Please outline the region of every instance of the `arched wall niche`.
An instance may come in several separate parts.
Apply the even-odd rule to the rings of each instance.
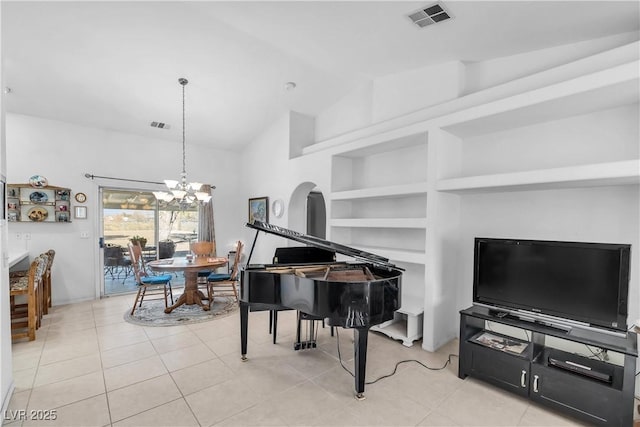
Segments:
[[[303,182],[296,187],[293,191],[289,202],[288,213],[288,224],[287,228],[306,234],[307,232],[307,198],[312,191],[322,193],[322,191],[314,182]]]

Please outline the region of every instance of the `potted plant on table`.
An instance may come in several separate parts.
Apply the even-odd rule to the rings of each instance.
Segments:
[[[136,235],[131,238],[130,239],[131,243],[135,245],[137,244],[138,245],[142,248],[144,249],[146,245],[147,241],[147,238],[137,235]]]

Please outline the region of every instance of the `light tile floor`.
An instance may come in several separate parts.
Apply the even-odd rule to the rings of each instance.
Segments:
[[[172,327],[143,327],[126,323],[122,316],[131,304],[134,296],[126,295],[53,308],[38,331],[36,341],[16,343],[13,347],[13,365],[16,388],[5,417],[18,411],[56,411],[54,421],[6,420],[3,425],[124,426],[209,426],[213,425],[290,426],[312,425],[325,426],[479,426],[541,426],[580,425],[574,421],[509,393],[469,378],[463,381],[457,377],[457,358],[443,370],[431,371],[415,363],[400,364],[396,374],[366,386],[364,402],[353,398],[353,379],[340,365],[337,358],[337,338],[330,336],[328,328],[320,330],[318,349],[298,352],[292,350],[295,329],[294,312],[280,312],[278,342],[274,345],[268,332],[268,312],[250,313],[248,362],[240,362],[239,312],[210,322]],[[370,333],[367,372],[368,382],[392,371],[397,361],[416,358],[430,367],[442,367],[451,352],[457,355],[457,342],[453,341],[435,354],[422,350],[418,341],[410,349],[378,333]],[[341,353],[346,365],[352,367],[352,334],[346,329],[339,333]]]

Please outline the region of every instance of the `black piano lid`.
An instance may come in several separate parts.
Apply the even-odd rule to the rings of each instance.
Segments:
[[[313,236],[303,234],[298,232],[264,222],[255,220],[253,223],[247,223],[246,226],[257,230],[276,235],[305,244],[336,252],[345,255],[370,263],[383,268],[392,269],[404,270],[389,262],[388,258],[385,258],[378,255],[326,240]]]

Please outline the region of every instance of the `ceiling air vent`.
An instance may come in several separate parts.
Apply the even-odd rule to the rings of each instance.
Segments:
[[[450,19],[452,17],[445,10],[440,3],[436,3],[432,5],[420,10],[414,12],[408,15],[413,22],[413,23],[422,28],[442,21]]]
[[[161,122],[152,121],[150,125],[152,127],[158,128],[161,129],[169,129],[170,127],[168,124]]]

